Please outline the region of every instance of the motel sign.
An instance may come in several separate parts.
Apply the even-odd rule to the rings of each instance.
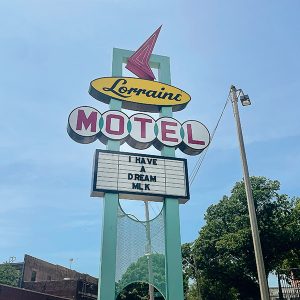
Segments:
[[[83,144],[99,141],[106,146],[106,150],[97,149],[94,156],[91,193],[91,197],[103,197],[103,227],[99,283],[98,300],[116,300],[121,289],[133,282],[128,282],[120,287],[121,278],[132,265],[136,264],[138,260],[146,258],[149,275],[146,281],[137,271],[135,282],[147,282],[149,286],[149,297],[153,300],[154,294],[153,286],[167,300],[183,300],[182,266],[179,213],[179,204],[184,204],[190,199],[187,160],[183,158],[175,158],[175,148],[188,155],[198,155],[210,144],[210,135],[206,126],[197,120],[178,121],[172,114],[185,108],[191,100],[190,94],[181,89],[171,85],[170,62],[169,57],[151,54],[161,28],[160,26],[136,52],[114,48],[113,55],[112,76],[99,78],[92,80],[89,87],[89,94],[98,101],[108,104],[110,109],[103,112],[91,106],[81,106],[73,109],[68,118],[67,132],[74,141]],[[125,226],[119,226],[129,215],[123,214],[119,218],[121,209],[119,199],[144,201],[146,208],[148,201],[163,201],[163,208],[160,214],[163,224],[160,231],[152,225],[155,219],[144,222],[135,222],[129,229]],[[152,248],[151,235],[163,234],[163,260],[164,264],[163,282],[158,282],[153,273]],[[123,236],[129,236],[133,228],[142,224],[143,233],[147,235],[147,243],[142,251],[128,239],[122,241],[122,245],[118,243],[123,229]],[[119,146],[124,143],[141,151],[148,148],[152,145],[161,152],[161,156],[127,152],[121,152]],[[127,62],[126,68],[139,78],[122,77],[122,63]],[[157,82],[149,65],[159,70]],[[161,114],[156,120],[146,112]],[[129,261],[130,257],[126,252],[135,253],[136,258]],[[135,111],[132,115],[125,114],[122,109]],[[115,275],[125,266],[120,278]],[[120,263],[120,256],[126,260]],[[143,238],[137,235],[134,240]]]

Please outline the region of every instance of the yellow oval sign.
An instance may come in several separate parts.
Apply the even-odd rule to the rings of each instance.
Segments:
[[[171,106],[173,111],[178,111],[183,109],[191,99],[189,94],[180,89],[173,86],[158,82],[136,78],[126,77],[104,77],[93,80],[90,84],[89,92],[91,96],[100,101],[105,103],[109,103],[110,99],[113,98],[124,101],[122,107],[126,109],[151,112],[159,112],[162,106]]]

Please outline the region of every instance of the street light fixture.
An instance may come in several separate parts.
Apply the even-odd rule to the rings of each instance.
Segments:
[[[264,264],[259,234],[256,215],[251,186],[250,181],[247,161],[244,143],[241,125],[239,114],[238,105],[238,98],[240,98],[242,105],[246,106],[251,104],[251,102],[248,95],[245,95],[241,89],[237,90],[235,86],[232,85],[230,89],[231,100],[232,102],[234,115],[236,122],[237,131],[240,149],[243,171],[245,188],[246,192],[250,223],[254,248],[258,277],[259,284],[261,297],[262,300],[268,300],[270,299]],[[237,96],[237,91],[239,93]]]
[[[248,95],[241,95],[240,98],[240,100],[243,106],[247,106],[252,104],[251,103],[250,99]]]

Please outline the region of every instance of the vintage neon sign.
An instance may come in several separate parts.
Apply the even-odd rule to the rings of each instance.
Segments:
[[[109,110],[103,113],[92,107],[86,106],[75,108],[71,113],[68,120],[68,132],[71,138],[79,143],[91,143],[98,139],[106,145],[109,139],[127,143],[132,147],[138,149],[145,149],[149,147],[153,144],[158,150],[162,150],[163,146],[176,147],[186,154],[193,155],[201,153],[210,143],[210,135],[208,130],[201,122],[194,120],[189,120],[181,124],[178,120],[168,117],[164,117],[154,120],[151,116],[141,113],[135,114],[129,117],[124,113],[120,111]]]
[[[148,112],[159,112],[160,108],[164,106],[171,106],[173,111],[178,111],[184,109],[185,107],[191,99],[190,95],[182,90],[176,87],[162,83],[143,79],[127,77],[105,77],[96,79],[91,82],[89,92],[91,96],[100,101],[105,103],[109,103],[110,99],[113,98],[123,101],[122,108]]]

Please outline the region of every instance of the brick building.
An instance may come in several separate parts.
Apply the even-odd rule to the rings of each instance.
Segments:
[[[67,297],[68,299],[77,300],[97,299],[97,284],[90,283],[85,281],[81,279],[67,279],[69,280],[52,281],[26,282],[26,280],[23,284],[23,288],[27,290],[31,290],[42,293],[54,295],[63,297]]]
[[[17,296],[24,293],[23,297],[27,300],[32,298],[26,298],[30,291],[34,291],[38,294],[34,294],[32,299],[53,299],[42,296],[43,295],[54,295],[59,297],[63,297],[63,299],[84,300],[97,299],[98,283],[98,279],[87,274],[83,274],[65,267],[47,262],[29,255],[24,255],[24,262],[18,263],[12,263],[13,266],[20,271],[19,289],[15,288],[10,289],[2,286],[3,291],[15,294],[16,298],[11,297],[6,299],[22,299]]]
[[[29,282],[52,281],[59,281],[68,279],[77,280],[83,280],[90,283],[94,284],[98,284],[98,279],[87,274],[83,274],[65,267],[58,265],[53,264],[31,256],[26,254],[24,258],[22,273],[22,282]]]

